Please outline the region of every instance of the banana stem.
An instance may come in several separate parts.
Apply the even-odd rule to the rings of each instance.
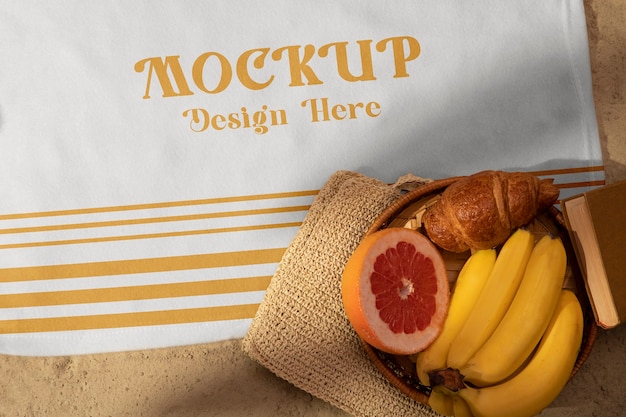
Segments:
[[[435,369],[428,373],[431,385],[434,388],[439,386],[445,390],[455,393],[467,387],[464,382],[464,376],[460,373],[458,369],[451,368]]]

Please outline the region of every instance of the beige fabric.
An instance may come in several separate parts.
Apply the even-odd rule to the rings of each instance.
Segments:
[[[354,172],[341,171],[334,174],[320,191],[296,236],[283,257],[248,333],[243,342],[243,350],[254,359],[284,379],[304,390],[356,416],[436,416],[430,409],[406,397],[384,379],[368,358],[345,315],[341,299],[341,274],[347,260],[373,221],[381,211],[400,196],[399,183],[392,187]]]

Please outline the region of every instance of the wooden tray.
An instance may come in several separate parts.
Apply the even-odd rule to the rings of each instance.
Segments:
[[[563,215],[555,206],[548,211],[538,215],[528,227],[538,238],[548,233],[560,237],[566,249],[568,262],[564,287],[571,289],[576,293],[582,305],[585,322],[582,345],[570,379],[576,374],[589,355],[597,336],[597,328],[577,263],[568,233],[565,227]],[[422,229],[421,216],[425,210],[437,200],[445,188],[462,177],[453,177],[446,179],[434,181],[407,193],[381,213],[366,232],[366,236],[385,227],[407,227],[417,230]],[[397,389],[414,400],[427,405],[431,388],[420,383],[415,370],[415,365],[408,357],[392,355],[378,350],[365,342],[363,342],[366,352],[377,368]],[[450,283],[454,283],[463,265],[469,256],[469,252],[457,254],[441,250],[445,262]]]

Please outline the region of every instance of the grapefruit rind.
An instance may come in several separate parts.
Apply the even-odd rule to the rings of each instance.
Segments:
[[[415,230],[394,227],[380,230],[365,237],[347,262],[342,279],[342,299],[347,317],[358,336],[373,347],[385,352],[398,355],[407,355],[421,351],[431,344],[440,333],[447,314],[449,299],[449,289],[445,264],[439,251],[429,239]],[[408,333],[392,331],[389,324],[382,319],[376,306],[376,295],[372,292],[371,277],[375,267],[375,262],[378,256],[385,253],[389,248],[395,248],[399,242],[406,242],[414,246],[419,253],[432,262],[437,286],[436,294],[431,294],[435,302],[434,312],[431,317],[430,324],[424,328]]]

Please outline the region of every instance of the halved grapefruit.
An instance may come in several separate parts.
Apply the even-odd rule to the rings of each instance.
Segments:
[[[342,299],[346,314],[352,326],[360,337],[372,346],[382,351],[398,355],[407,355],[421,351],[433,342],[442,329],[447,314],[449,299],[449,286],[444,262],[437,248],[422,233],[406,228],[393,227],[374,232],[364,238],[349,259],[344,269],[342,279]]]

